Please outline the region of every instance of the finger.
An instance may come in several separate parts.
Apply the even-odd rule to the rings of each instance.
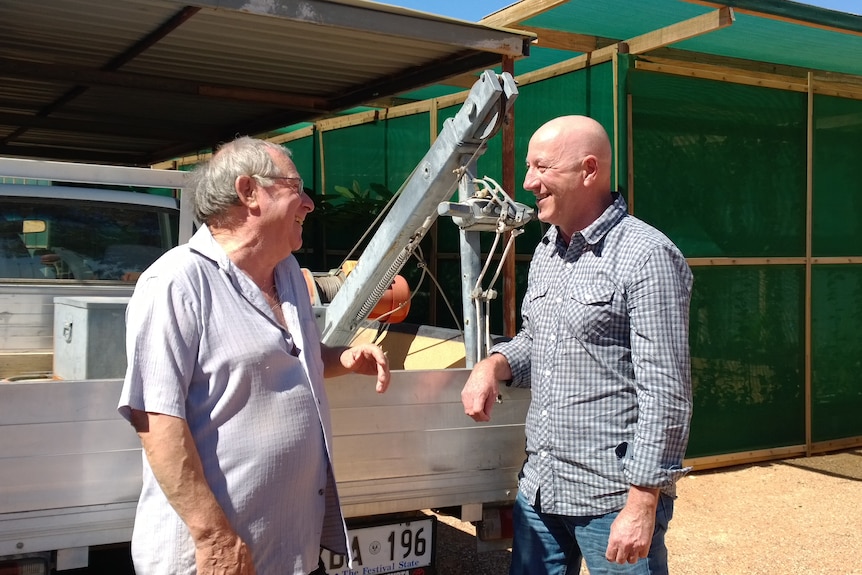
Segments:
[[[484,422],[490,420],[490,413],[486,407],[488,394],[482,393],[473,397],[473,400],[470,406],[470,410],[466,413],[469,415],[477,422]]]
[[[471,415],[472,396],[469,393],[467,385],[466,384],[461,393],[462,405],[464,409],[465,414]]]
[[[610,561],[621,565],[626,563],[633,564],[639,560],[638,554],[634,551],[628,552],[624,548],[620,548],[611,554],[610,550],[606,555],[606,558]]]
[[[485,398],[483,409],[483,413],[486,417],[485,421],[490,421],[493,408],[497,401],[498,393],[488,393]]]
[[[378,345],[377,349],[380,355],[384,361],[388,363],[388,352],[381,347],[379,346]]]
[[[617,556],[615,563],[620,564],[624,564],[628,562],[627,556],[625,554],[621,553]]]
[[[377,380],[376,389],[377,393],[381,393],[385,392],[389,385],[391,374],[388,366],[388,362],[384,356],[384,362],[377,364]]]
[[[479,422],[487,422],[491,419],[483,412],[479,412],[472,414],[468,414],[474,421]]]
[[[348,355],[350,359],[349,363],[344,364],[348,369],[353,370],[356,366],[362,356],[361,350],[357,348],[350,348],[348,351]]]
[[[608,561],[619,564],[624,564],[627,560],[626,555],[622,549],[615,545],[609,545],[606,550],[606,554],[605,556]]]
[[[363,347],[364,350],[370,352],[371,356],[378,362],[384,362],[388,361],[386,353],[379,345],[373,344],[368,344]]]

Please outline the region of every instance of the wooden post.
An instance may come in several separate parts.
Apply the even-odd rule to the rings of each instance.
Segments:
[[[516,249],[512,249],[506,257],[503,268],[503,336],[512,337],[516,334],[516,315],[518,307],[516,299],[515,264]],[[514,198],[516,186],[515,179],[515,145],[514,106],[508,113],[503,126],[502,141],[502,188]],[[514,61],[513,57],[503,56],[502,70],[514,75]],[[512,232],[506,232],[506,242],[512,236]]]
[[[807,107],[806,193],[805,290],[804,341],[805,375],[804,384],[805,424],[806,454],[809,458],[812,454],[812,345],[812,246],[813,224],[813,165],[814,143],[814,83],[813,74],[810,70],[807,75],[808,90]]]

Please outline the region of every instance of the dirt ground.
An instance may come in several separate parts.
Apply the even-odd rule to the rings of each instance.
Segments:
[[[678,485],[679,495],[667,539],[670,556],[670,572],[677,575],[862,575],[862,452],[861,448],[829,454],[753,464],[711,471],[695,472],[683,478]],[[508,572],[509,554],[506,550],[480,554],[475,553],[474,526],[446,516],[438,516],[438,575],[504,575]]]

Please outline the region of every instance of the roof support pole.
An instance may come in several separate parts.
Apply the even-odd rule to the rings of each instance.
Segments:
[[[518,308],[516,300],[515,263],[516,250],[512,249],[507,255],[502,272],[503,276],[503,335],[513,338],[516,333],[516,312]],[[514,198],[516,194],[515,167],[515,115],[513,106],[509,110],[504,120],[502,131],[502,187]],[[502,71],[514,75],[514,59],[510,57],[504,57],[502,63]],[[505,233],[505,241],[509,241],[514,232],[510,231]]]
[[[805,443],[807,456],[812,456],[812,282],[812,259],[813,213],[813,164],[814,142],[814,102],[813,73],[809,71],[807,77],[808,88],[807,101],[806,175],[806,195],[805,282],[804,325],[804,398],[805,420]]]

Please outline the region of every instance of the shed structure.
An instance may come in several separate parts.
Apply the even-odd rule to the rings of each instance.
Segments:
[[[632,213],[664,231],[683,251],[696,276],[690,317],[695,407],[688,459],[697,469],[809,454],[862,445],[862,211],[862,181],[855,166],[862,154],[862,17],[780,0],[657,1],[634,3],[624,0],[523,0],[485,18],[481,23],[532,32],[538,36],[530,57],[501,64],[514,70],[520,93],[508,134],[494,140],[479,161],[479,172],[503,181],[519,202],[532,203],[532,195],[521,190],[528,138],[539,125],[559,114],[586,114],[602,122],[613,139],[616,185],[626,196]],[[458,110],[465,92],[440,84],[400,95],[413,102],[292,126],[274,139],[291,148],[300,169],[324,201],[341,185],[368,201],[376,190],[397,190],[424,153],[446,119]],[[429,265],[454,299],[458,288],[457,236],[451,223],[440,222],[429,240]],[[519,240],[513,282],[506,287],[512,301],[521,301],[530,253],[544,230],[533,223]],[[417,323],[446,324],[448,313],[432,287],[425,292],[428,305],[415,305]],[[348,246],[332,246],[347,230],[326,234],[328,246],[309,238],[306,257],[341,256]],[[502,333],[505,318],[497,317],[497,333]]]
[[[5,0],[0,3],[0,155],[20,157],[144,166],[210,148],[241,133],[256,135],[302,121],[317,120],[361,104],[387,102],[396,93],[417,89],[478,68],[497,65],[502,57],[519,58],[527,55],[533,35],[389,6],[365,0],[280,0],[262,3],[240,0]]]

